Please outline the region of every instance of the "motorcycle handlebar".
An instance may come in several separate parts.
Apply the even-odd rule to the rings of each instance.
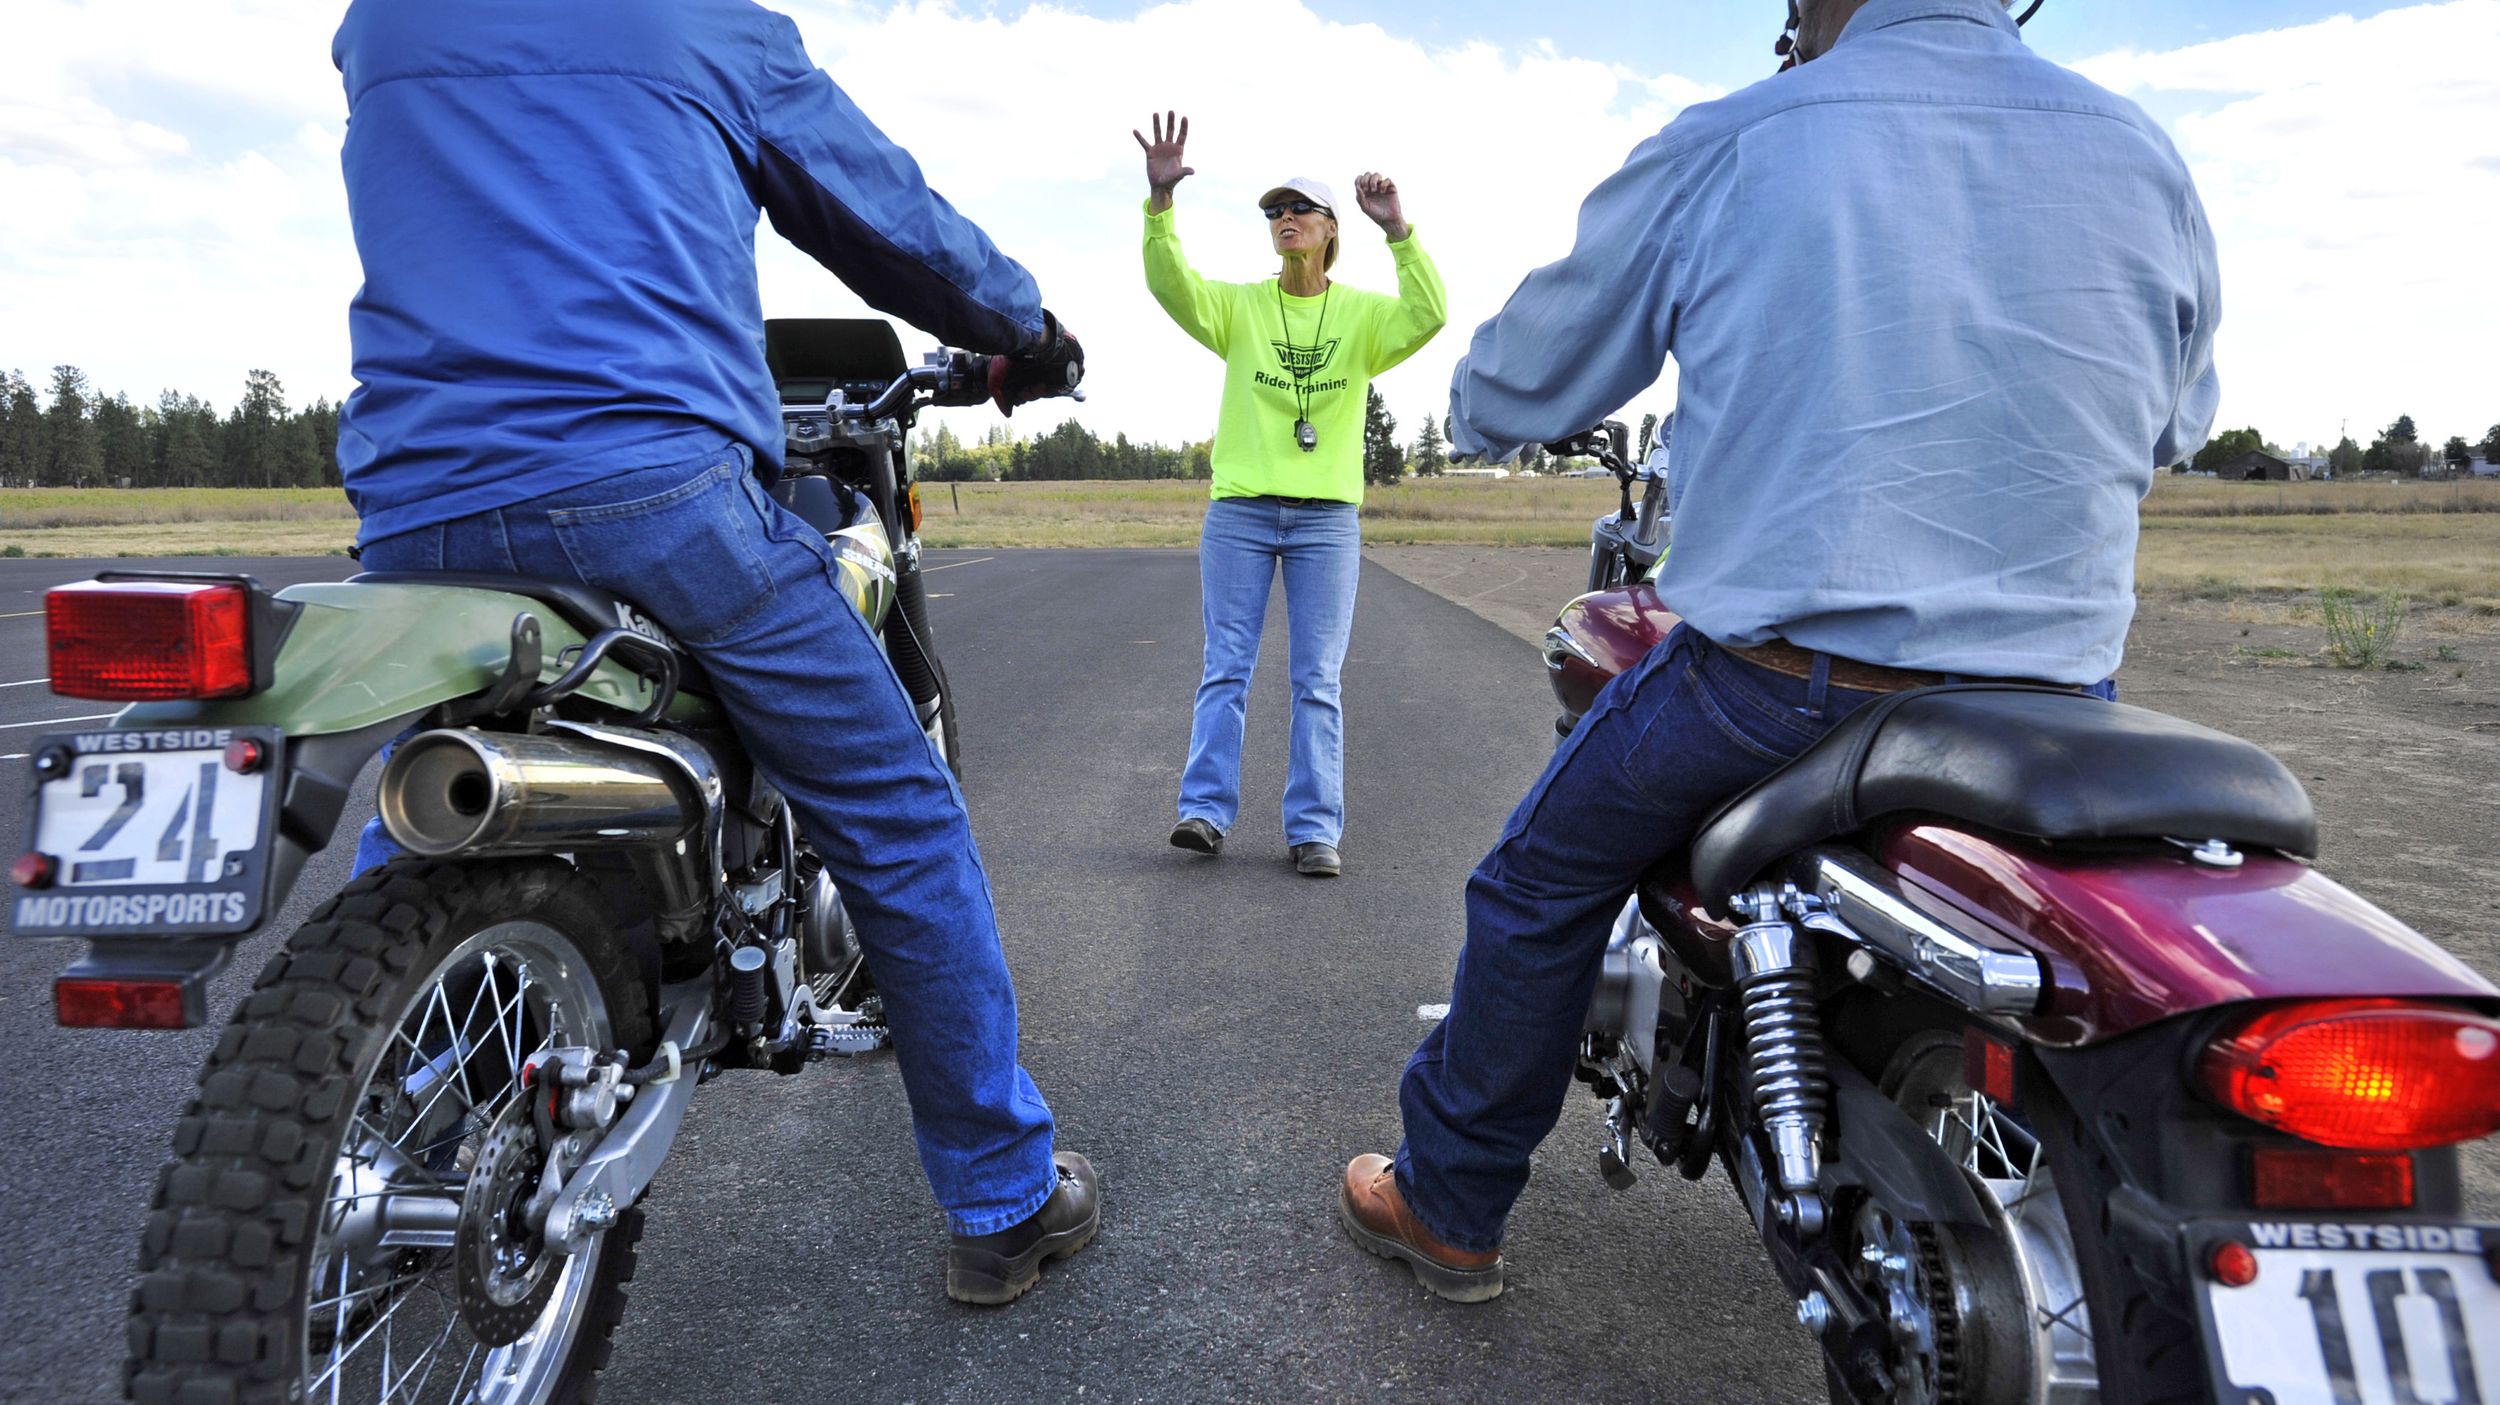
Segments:
[[[921,365],[908,369],[873,400],[851,412],[859,418],[875,421],[905,408],[919,392],[927,391],[926,404],[934,406],[973,406],[989,401],[992,364],[1009,358],[949,349]],[[1068,365],[1066,388],[1051,392],[1043,398],[1065,397],[1082,400],[1080,365]]]

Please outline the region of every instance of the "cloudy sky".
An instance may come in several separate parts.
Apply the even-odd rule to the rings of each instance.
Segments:
[[[1451,288],[1451,328],[1381,385],[1406,430],[1441,409],[1451,362],[1526,270],[1565,253],[1580,196],[1682,107],[1762,77],[1780,9],[1774,0],[1578,0],[1559,6],[1488,0],[1183,0],[1179,3],[792,0],[814,55],[881,125],[916,152],[934,183],[1028,266],[1090,352],[1088,425],[1168,441],[1210,433],[1219,367],[1166,322],[1142,288],[1137,251],[1141,164],[1129,131],[1168,106],[1194,119],[1182,228],[1194,261],[1209,277],[1254,278],[1273,270],[1254,196],[1286,174],[1312,173],[1346,190],[1360,169],[1391,172]],[[2500,412],[2500,0],[2404,5],[2286,0],[2050,0],[2029,32],[2034,46],[2142,103],[2174,133],[2218,228],[2225,282],[2223,420],[2253,424],[2285,447],[2414,415],[2427,437],[2480,436]],[[9,0],[0,31],[0,369],[82,365],[99,386],[146,400],[170,386],[231,404],[249,367],[274,369],[297,402],[350,390],[343,307],[359,279],[336,175],[344,105],[328,54],[336,0]],[[860,305],[766,229],[759,242],[769,314],[843,315]],[[1340,276],[1384,289],[1394,281],[1376,233],[1352,228]],[[1669,369],[1631,414],[1671,405]],[[1017,418],[1028,433],[1058,420],[1056,407]]]

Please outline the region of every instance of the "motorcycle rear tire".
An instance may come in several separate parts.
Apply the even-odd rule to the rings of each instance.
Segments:
[[[2049,1088],[2027,1095],[2045,1151],[2061,1179],[2061,1203],[2072,1235],[2090,1317],[2102,1400],[2147,1405],[2202,1405],[2211,1398],[2202,1332],[2193,1303],[2169,1301],[2152,1283],[2159,1276],[2129,1263],[2111,1219],[2110,1202],[2123,1183],[2119,1169],[2084,1130],[2083,1116]],[[2113,1110],[2122,1135],[2158,1135],[2158,1129],[2124,1130],[2125,1112]]]
[[[648,985],[633,955],[603,936],[609,925],[590,882],[559,861],[442,863],[401,860],[353,881],[288,938],[236,1009],[199,1075],[198,1092],[182,1114],[146,1220],[129,1326],[125,1392],[144,1404],[202,1401],[271,1405],[323,1394],[308,1387],[326,1333],[334,1363],[359,1353],[369,1328],[380,1328],[426,1290],[405,1286],[439,1274],[458,1279],[457,1249],[347,1246],[345,1225],[361,1199],[383,1201],[381,1193],[334,1194],[341,1175],[382,1161],[354,1159],[370,1141],[369,1108],[388,1121],[386,1055],[403,1048],[396,1094],[413,1104],[412,1078],[423,1074],[435,1096],[462,1093],[461,1135],[477,1120],[482,1086],[517,1060],[485,1057],[476,995],[455,1022],[444,997],[444,1053],[427,1055],[431,1025],[405,1028],[475,958],[486,972],[516,946],[552,957],[580,1012],[541,1015],[546,1037],[589,1035],[639,1057],[652,1040]],[[634,1271],[642,1212],[629,1207],[588,1252],[593,1258],[530,1333],[554,1330],[551,1359],[528,1360],[528,1389],[488,1400],[572,1405],[593,1400]],[[526,959],[512,967],[513,998],[494,997],[527,1038]],[[447,1156],[443,1141],[383,1147],[404,1164]],[[343,1282],[335,1324],[314,1310],[335,1264]],[[453,1312],[436,1343],[452,1341],[464,1318]],[[430,1114],[418,1113],[400,1138],[411,1139]],[[559,1283],[574,1269],[550,1259]]]

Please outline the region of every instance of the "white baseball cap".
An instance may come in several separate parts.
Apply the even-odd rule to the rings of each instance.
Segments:
[[[1334,217],[1336,201],[1329,186],[1314,178],[1297,176],[1272,188],[1260,197],[1258,204],[1261,209],[1281,202],[1284,197],[1297,195],[1321,207]]]

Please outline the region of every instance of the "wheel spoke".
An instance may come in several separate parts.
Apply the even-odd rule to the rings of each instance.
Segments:
[[[353,1303],[366,1298],[385,1293],[402,1286],[423,1281],[433,1274],[430,1268],[424,1271],[396,1278],[384,1283],[345,1289],[339,1296],[319,1299],[305,1304],[308,1310],[329,1307],[343,1303]],[[340,1261],[344,1267],[346,1261],[343,1256]]]
[[[366,1344],[388,1328],[393,1318],[411,1302],[415,1300],[414,1295],[402,1295],[385,1308],[375,1322],[368,1324],[351,1343],[334,1342],[330,1365],[308,1385],[308,1389],[318,1389],[325,1380],[331,1383],[332,1400],[336,1401],[338,1383],[346,1360],[362,1350]],[[343,1305],[338,1318],[343,1328],[346,1314]],[[387,1341],[384,1349],[387,1360],[388,1348]]]
[[[448,1317],[441,1329],[420,1355],[401,1376],[397,1385],[388,1384],[387,1372],[385,1376],[386,1388],[381,1398],[383,1405],[387,1405],[400,1395],[401,1387],[407,1386],[407,1397],[412,1402],[419,1400],[424,1386],[441,1354],[441,1348],[461,1322],[456,1313]],[[412,1376],[416,1378],[413,1386],[407,1385]]]
[[[463,1388],[467,1385],[470,1373],[476,1366],[479,1352],[483,1349],[483,1343],[473,1343],[467,1356],[447,1398],[449,1405],[460,1405],[463,1399]]]
[[[442,996],[442,985],[438,980],[430,992],[431,1001],[441,1008],[450,1029],[449,1036],[451,1043],[448,1053],[453,1057],[452,1067],[439,1076],[440,1085],[416,1113],[402,1139],[411,1134],[428,1120],[436,1106],[456,1088],[462,1089],[465,1102],[464,1076],[468,1054],[474,1044],[464,1044],[463,1033],[466,1023],[452,1024],[447,1000]]]

